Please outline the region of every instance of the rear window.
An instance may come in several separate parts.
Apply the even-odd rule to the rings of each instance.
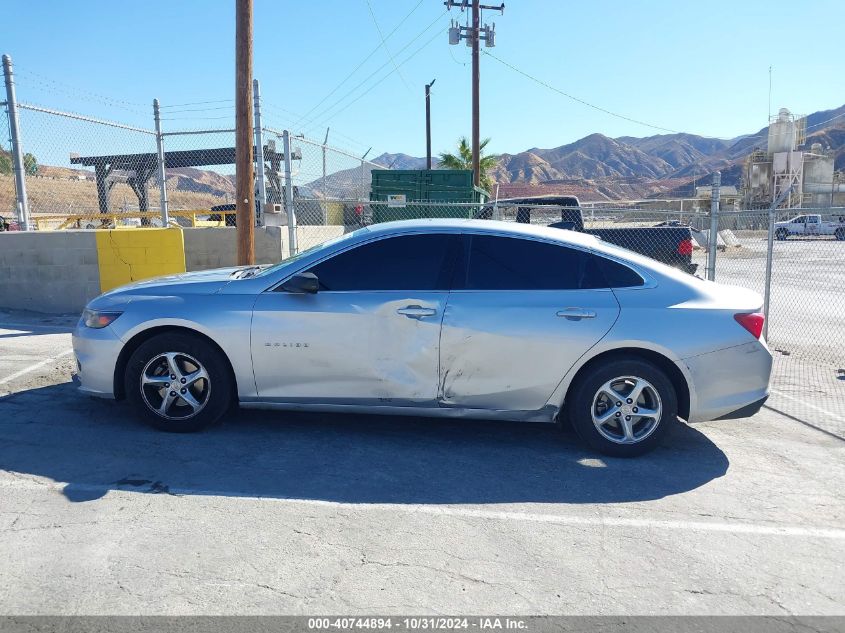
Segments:
[[[590,256],[586,252],[560,245],[525,239],[482,235],[472,235],[465,287],[470,290],[564,290],[579,289]]]
[[[605,283],[605,287],[615,288],[638,287],[644,285],[644,280],[639,274],[630,268],[617,262],[598,256],[594,256],[593,258],[603,275]]]

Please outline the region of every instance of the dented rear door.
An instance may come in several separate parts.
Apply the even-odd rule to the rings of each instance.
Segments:
[[[619,313],[619,306],[611,290],[605,288],[580,289],[585,267],[591,254],[569,247],[519,238],[475,235],[466,239],[466,275],[458,280],[448,299],[441,332],[441,361],[438,397],[440,406],[519,411],[536,411],[542,408],[568,370],[611,329]]]

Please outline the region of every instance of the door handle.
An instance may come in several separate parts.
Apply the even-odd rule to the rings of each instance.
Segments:
[[[418,319],[429,316],[433,316],[438,312],[432,308],[427,308],[417,305],[411,305],[398,309],[397,313],[406,317]]]
[[[559,311],[555,314],[559,317],[563,317],[572,320],[590,319],[596,317],[596,312],[594,311],[584,309],[575,307],[571,307]]]

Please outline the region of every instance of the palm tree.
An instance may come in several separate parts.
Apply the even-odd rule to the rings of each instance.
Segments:
[[[467,137],[463,136],[459,140],[456,154],[444,152],[439,155],[439,167],[449,169],[472,170],[472,151]],[[487,138],[480,142],[480,181],[481,187],[490,192],[493,186],[493,182],[487,172],[495,166],[499,158],[494,155],[484,155],[484,150],[491,138]]]

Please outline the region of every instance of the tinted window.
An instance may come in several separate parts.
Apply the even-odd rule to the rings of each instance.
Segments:
[[[581,287],[581,281],[588,273],[589,253],[553,244],[522,239],[490,236],[472,236],[465,288],[477,290],[522,290],[577,289]]]
[[[592,259],[600,270],[604,279],[604,287],[618,288],[643,286],[644,281],[639,274],[626,266],[608,259],[598,256],[593,256]]]
[[[321,290],[334,291],[367,290],[448,290],[452,268],[451,264],[458,241],[457,236],[432,234],[391,237],[366,244],[337,255],[313,267],[310,271],[317,275]]]

